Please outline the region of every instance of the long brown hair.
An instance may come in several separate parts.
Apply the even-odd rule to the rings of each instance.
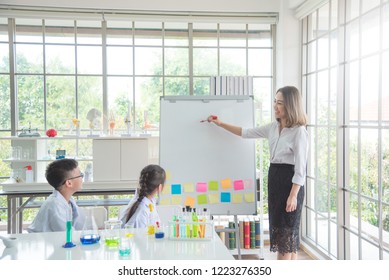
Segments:
[[[277,90],[277,92],[281,92],[283,96],[286,115],[287,117],[286,123],[286,127],[301,126],[306,126],[307,122],[307,118],[303,106],[302,97],[299,91],[296,87],[292,86],[286,86]]]
[[[131,206],[126,217],[126,224],[135,213],[138,208],[140,203],[143,199],[145,197],[151,194],[158,188],[160,184],[164,184],[166,177],[165,170],[158,165],[149,165],[144,167],[140,175],[139,183],[138,198],[136,202]]]

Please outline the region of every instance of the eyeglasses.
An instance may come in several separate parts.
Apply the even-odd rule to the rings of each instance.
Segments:
[[[84,178],[84,173],[80,173],[80,175],[78,176],[72,177],[65,180],[62,184],[62,185],[65,184],[66,181],[69,180],[76,179],[82,177],[80,178]]]

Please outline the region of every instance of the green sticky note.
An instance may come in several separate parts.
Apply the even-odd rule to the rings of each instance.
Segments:
[[[202,204],[207,204],[207,196],[206,194],[202,194],[197,196],[197,201],[199,205]]]
[[[211,191],[218,191],[219,187],[218,181],[209,181],[208,185],[208,189]]]

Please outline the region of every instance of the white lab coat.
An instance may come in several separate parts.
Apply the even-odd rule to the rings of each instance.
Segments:
[[[77,230],[81,230],[83,226],[84,220],[84,214],[80,210],[73,198],[72,197],[68,203],[61,193],[55,190],[53,192],[46,200],[42,205],[37,215],[32,223],[28,228],[27,231],[31,233],[34,232],[45,232],[66,231],[67,216],[69,212],[69,204],[71,205],[72,209],[72,221],[73,229]]]
[[[125,209],[122,210],[119,217],[123,224],[126,224],[133,226],[135,228],[146,228],[151,222],[161,224],[160,218],[156,209],[156,205],[155,201],[148,198],[144,197],[139,205],[137,210],[130,220],[126,223],[125,222],[128,212],[133,203],[138,199],[137,194],[130,202]],[[152,204],[152,212],[150,212],[149,204]]]

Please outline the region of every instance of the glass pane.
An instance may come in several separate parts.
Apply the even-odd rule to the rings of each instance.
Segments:
[[[126,21],[125,22],[119,21],[107,21],[107,45],[132,45],[133,43],[132,21]]]
[[[163,91],[162,82],[162,78],[135,78],[135,102],[136,106],[135,117],[135,125],[136,129],[144,130],[143,129],[146,123],[153,130],[157,131],[159,126],[159,114],[160,108],[159,101]]]
[[[193,72],[195,76],[216,76],[218,75],[217,60],[218,62],[217,49],[215,48],[197,48],[193,49]]]
[[[162,44],[162,23],[158,22],[136,22],[135,25],[135,44],[138,45],[157,46],[161,46]]]
[[[349,156],[348,161],[346,158],[346,164],[348,171],[348,180],[349,185],[345,187],[350,189],[351,190],[356,191],[358,190],[359,178],[358,180],[359,173],[358,160],[359,162],[358,151],[358,134],[359,130],[353,128],[352,130],[350,127],[349,132],[349,139],[345,139],[347,140],[345,141],[349,143],[349,147],[348,152]]]
[[[256,24],[249,24],[248,27],[248,47],[271,47],[272,45],[271,34],[270,29],[270,25]]]
[[[361,169],[361,180],[362,194],[363,194],[369,197],[378,198],[378,129],[361,129],[361,135],[364,135],[361,138],[361,163],[360,161]]]
[[[16,50],[16,73],[43,73],[43,49],[42,45],[31,45],[19,44],[15,46]]]
[[[346,87],[346,104],[349,103],[349,116],[346,115],[346,124],[350,124],[358,122],[359,100],[359,85],[355,81],[359,81],[359,62],[355,61],[346,66],[345,89]]]
[[[107,47],[107,74],[110,75],[131,75],[133,71],[133,48],[131,47]]]
[[[100,45],[102,44],[101,23],[100,21],[77,21],[77,44],[95,44]]]
[[[209,95],[210,93],[210,83],[209,78],[194,78],[193,81],[194,85],[193,94],[202,96],[203,95]]]
[[[378,114],[379,102],[378,98],[379,90],[379,59],[378,55],[361,60],[361,104],[364,104],[361,107],[361,120],[366,122],[372,125],[378,125]]]
[[[388,3],[383,6],[382,11],[383,29],[383,33],[381,34],[389,34],[389,3]],[[389,36],[384,36],[380,39],[382,39],[383,49],[385,49],[389,48]]]
[[[378,247],[364,240],[361,241],[362,253],[362,260],[379,260],[379,251]]]
[[[329,26],[329,3],[328,3],[324,5],[318,10],[318,31],[321,32],[317,35],[320,36],[324,33],[328,32]]]
[[[382,164],[382,172],[381,170],[382,178],[382,187],[383,197],[382,201],[389,204],[389,152],[389,130],[387,129],[383,129],[382,132],[382,142],[381,140],[382,148],[382,155],[380,159]]]
[[[337,151],[336,140],[337,129],[335,128],[330,128],[329,133],[330,133],[329,138],[330,136],[329,141],[331,141],[326,144],[329,148],[329,158],[330,156],[329,163],[330,164],[329,175],[330,184],[331,184],[336,187],[337,181]],[[334,195],[333,199],[335,199],[333,202],[331,199],[331,205],[336,202],[336,192],[332,193],[331,191],[331,195]]]
[[[329,103],[329,84],[328,71],[322,71],[318,73],[318,87],[317,114],[317,120],[318,124],[328,124],[329,112],[329,107],[328,109]]]
[[[329,41],[328,36],[325,36],[318,39],[318,51],[317,49],[318,54],[319,54],[317,58],[318,60],[318,69],[328,68],[329,58]]]
[[[93,108],[98,109],[102,114],[103,110],[103,106],[102,83],[102,77],[86,76],[78,76],[78,114],[80,121],[80,128],[85,131],[89,134],[90,126],[90,122],[87,118],[88,112]]]
[[[217,24],[213,23],[193,23],[193,46],[217,46],[217,41],[218,43],[217,36]]]
[[[74,46],[64,46],[46,45],[46,51],[45,49],[46,59],[46,72],[50,74],[75,74],[75,50]]]
[[[332,125],[336,125],[337,123],[337,108],[338,88],[338,82],[337,77],[338,73],[338,69],[339,68],[335,67],[330,70],[330,89],[329,114],[329,124]],[[335,143],[336,138],[332,138],[330,139],[334,141],[333,143]]]
[[[74,44],[75,42],[75,34],[74,21],[72,20],[64,20],[57,19],[53,20],[45,20],[45,42],[48,43],[52,43],[59,44],[63,43],[68,44]]]
[[[17,82],[17,96],[19,119],[18,129],[24,128],[29,128],[29,123],[31,123],[31,128],[35,129],[44,130],[44,87],[43,76],[32,76],[26,75],[20,76],[16,76]]]
[[[316,159],[315,161],[316,153],[316,146],[315,141],[317,137],[316,136],[316,127],[308,127],[309,141],[310,139],[309,146],[310,151],[307,165],[307,176],[314,178],[315,178],[316,166]],[[314,203],[313,199],[309,202]]]
[[[308,115],[310,116],[309,120],[310,124],[315,125],[316,123],[316,116],[317,112],[316,107],[317,100],[316,93],[316,74],[312,74],[307,76],[308,82],[307,91],[307,95],[310,101],[308,105],[309,105],[308,110]]]
[[[380,12],[378,9],[369,13],[361,18],[361,55],[363,56],[378,51],[380,47]]]
[[[189,95],[189,78],[180,78],[176,77],[174,78],[170,78],[166,77],[165,80],[165,95]]]
[[[315,38],[317,37],[317,12],[314,12],[308,16],[308,41],[310,41]]]
[[[78,46],[77,49],[77,73],[80,74],[102,74],[102,47],[100,46]]]
[[[5,44],[1,43],[0,46],[0,72],[7,73],[9,73],[9,45],[4,43]]]
[[[378,218],[376,214],[378,213],[378,203],[375,202],[364,198],[361,198],[361,231],[363,236],[368,239],[372,242],[376,244],[378,244],[379,237],[378,222]]]
[[[380,0],[361,0],[362,9],[362,13],[364,13],[378,6],[379,4],[380,6]]]
[[[189,44],[189,40],[188,23],[168,22],[164,25],[165,30],[164,39],[164,45],[167,46],[188,46]]]
[[[316,214],[312,211],[309,209],[307,209],[308,222],[307,233],[307,237],[311,239],[314,242],[316,242],[316,222],[317,222],[316,218]]]
[[[261,50],[250,49],[248,52],[248,75],[251,76],[272,76],[272,50],[270,49],[259,49]]]
[[[0,75],[0,129],[11,129],[11,114],[10,110],[11,106],[10,101],[10,79],[9,75]]]
[[[318,215],[318,223],[317,221],[318,227],[318,239],[317,241],[319,246],[323,248],[326,251],[330,250],[329,249],[328,242],[328,238],[329,222],[327,218],[327,213],[322,213],[325,215]]]
[[[347,0],[346,3],[346,20],[349,21],[359,16],[359,4],[360,0]]]
[[[350,236],[350,245],[349,249],[350,253],[350,260],[359,260],[359,240],[358,236],[353,233],[349,233],[348,235]],[[347,239],[347,234],[346,236],[346,241]]]
[[[347,25],[346,28],[346,37],[345,41],[346,47],[345,53],[346,57],[346,60],[351,60],[356,58],[359,57],[359,22],[357,21],[353,21],[353,22]]]
[[[115,129],[122,129],[124,132],[127,127],[124,119],[128,116],[132,126],[133,124],[133,118],[132,113],[134,104],[133,99],[133,79],[128,77],[107,77],[108,93],[108,108],[110,112],[114,112],[115,118]]]
[[[325,127],[318,127],[317,130],[318,135],[317,136],[317,145],[316,150],[317,156],[317,164],[319,168],[317,169],[317,173],[316,175],[318,180],[323,180],[321,181],[326,182],[328,178],[328,129]]]
[[[330,35],[331,36],[330,41],[330,66],[333,66],[337,64],[338,62],[338,33],[336,29],[333,33],[332,31]]]
[[[246,50],[244,49],[220,49],[220,75],[234,76],[245,75],[246,71]],[[249,55],[253,55],[251,52]]]
[[[58,130],[65,130],[69,129],[69,124],[72,118],[76,118],[76,104],[75,81],[75,77],[57,76],[48,76],[46,79],[47,90],[46,105],[47,116],[46,114],[48,128],[54,128]]]
[[[382,218],[383,238],[383,245],[386,250],[389,250],[389,206],[383,206]],[[387,174],[389,174],[388,172]]]
[[[9,38],[8,37],[8,24],[7,19],[3,19],[1,20],[0,18],[0,41],[4,42],[8,42]]]
[[[271,105],[273,100],[272,89],[272,78],[253,78],[254,105],[256,109],[256,113],[257,117],[256,119],[256,123],[263,123],[270,122],[272,117]]]
[[[23,42],[38,43],[42,43],[43,41],[42,19],[18,19],[20,18],[16,19],[15,20],[16,27],[15,32],[15,42]]]
[[[330,17],[330,28],[331,30],[337,27],[338,25],[338,2],[337,0],[333,0],[329,3],[331,4]]]
[[[164,52],[165,57],[164,61],[165,65],[165,75],[186,76],[190,75],[189,74],[189,53],[188,55],[189,50],[186,48],[165,48],[165,54]]]
[[[246,45],[246,25],[244,24],[220,24],[220,31],[219,35],[220,41],[220,46],[223,47],[245,47]]]
[[[317,60],[316,53],[316,41],[314,41],[308,44],[308,73],[314,71],[316,71],[316,58]]]
[[[389,51],[388,51],[384,53],[383,52],[381,65],[382,69],[382,75],[381,79],[382,83],[382,98],[381,102],[382,120],[384,122],[389,122],[389,111],[387,105],[388,107],[389,101],[389,79],[386,77],[389,77]]]
[[[332,212],[331,214],[330,231],[330,254],[335,258],[337,258],[338,254],[337,243],[337,231],[336,216],[336,212]]]
[[[151,48],[143,47],[135,47],[135,75],[162,75],[162,48],[158,47]]]

